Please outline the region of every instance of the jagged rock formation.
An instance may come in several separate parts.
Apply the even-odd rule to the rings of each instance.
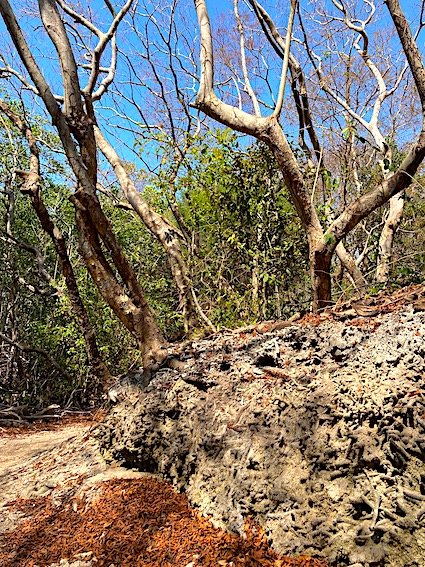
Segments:
[[[253,516],[265,529],[276,549],[288,555],[301,553],[327,558],[332,565],[411,567],[425,566],[425,313],[410,306],[400,310],[376,313],[372,316],[336,321],[334,315],[309,316],[289,327],[263,334],[226,332],[193,344],[187,351],[184,370],[161,369],[146,389],[129,379],[122,385],[121,399],[97,432],[106,454],[132,467],[157,472],[187,494],[191,502],[221,525],[241,532],[245,516]]]

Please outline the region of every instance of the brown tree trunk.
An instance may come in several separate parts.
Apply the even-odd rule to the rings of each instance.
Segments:
[[[332,299],[331,292],[332,288],[331,275],[331,265],[333,250],[328,249],[311,231],[308,235],[310,265],[310,273],[312,285],[312,311],[316,312],[332,305]]]
[[[124,280],[128,288],[128,293],[116,278],[102,250],[97,231],[88,212],[76,202],[76,220],[79,236],[79,249],[90,274],[101,295],[106,301],[116,315],[136,340],[142,353],[143,365],[145,369],[152,369],[158,367],[168,354],[164,347],[166,343],[156,323],[153,315],[142,293],[136,293],[138,288],[134,288],[134,282]]]
[[[316,311],[331,305],[331,278],[330,267],[335,245],[326,245],[323,231],[318,217],[306,188],[302,174],[289,145],[278,122],[274,118],[267,120],[266,127],[258,132],[257,137],[266,143],[273,153],[280,168],[289,192],[307,235],[309,250],[310,275],[312,286],[312,310]]]
[[[367,286],[367,282],[363,275],[361,271],[358,267],[353,257],[346,249],[341,241],[336,248],[336,252],[340,260],[342,265],[347,271],[351,279],[353,284],[358,292],[362,293],[366,291]]]
[[[258,317],[260,312],[259,289],[259,275],[258,254],[255,254],[253,260],[253,265],[251,271],[251,295],[252,305],[251,309],[254,317],[256,320]]]
[[[316,312],[331,306],[333,304],[331,294],[331,278],[330,273],[331,257],[327,255],[323,255],[317,252],[315,254],[315,259],[312,267],[313,273],[313,288],[312,311]]]
[[[31,203],[40,221],[41,225],[44,230],[50,237],[58,254],[70,301],[72,310],[76,318],[85,341],[85,347],[89,365],[95,375],[104,387],[108,387],[113,379],[106,365],[103,361],[98,348],[95,333],[80,295],[73,268],[70,261],[67,250],[66,243],[61,232],[53,223],[38,191],[31,191],[30,194]]]
[[[65,241],[61,232],[53,222],[41,196],[40,185],[41,178],[39,152],[36,140],[29,126],[13,110],[5,101],[0,101],[0,110],[6,114],[11,121],[21,132],[25,137],[28,143],[30,151],[30,171],[23,176],[23,185],[22,192],[28,193],[33,208],[43,229],[49,236],[55,248],[59,258],[69,297],[73,314],[76,318],[85,341],[85,347],[89,365],[95,375],[103,386],[107,387],[112,380],[112,377],[100,354],[97,344],[96,337],[80,295],[73,268],[69,258]]]
[[[97,145],[113,168],[125,196],[133,209],[151,233],[161,244],[166,252],[172,275],[178,291],[180,303],[182,307],[185,331],[190,334],[198,328],[200,324],[214,331],[217,330],[203,312],[196,300],[195,294],[187,265],[181,249],[179,231],[163,217],[151,208],[149,204],[143,199],[125,169],[118,155],[115,150],[103,135],[96,125],[94,131]]]

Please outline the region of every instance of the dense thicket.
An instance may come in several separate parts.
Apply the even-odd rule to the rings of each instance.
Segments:
[[[148,0],[77,8],[61,0],[39,0],[38,9],[26,11],[0,0],[2,18],[0,124],[2,151],[0,158],[1,206],[0,258],[3,268],[0,278],[0,401],[86,403],[129,367],[143,367],[147,377],[174,356],[170,342],[260,320],[284,318],[297,311],[318,310],[336,301],[376,291],[382,287],[422,281],[424,269],[422,161],[425,155],[425,72],[418,38],[424,26],[420,10],[411,8],[408,22],[397,1],[352,3],[291,2],[282,26],[282,14],[253,1],[233,4],[232,23],[216,11],[210,11],[203,0],[156,5]]]
[[[306,257],[296,216],[290,204],[280,175],[268,151],[262,146],[240,147],[236,137],[227,132],[216,132],[209,135],[193,148],[189,157],[191,165],[179,179],[179,203],[183,217],[193,236],[194,246],[188,259],[200,302],[217,327],[234,326],[267,318],[282,317],[307,306]],[[3,183],[0,251],[3,270],[1,277],[1,396],[3,401],[87,403],[98,388],[85,361],[84,339],[73,314],[55,250],[32,208],[28,196],[20,191],[21,183],[13,171],[26,169],[28,159],[17,132],[9,124],[2,130],[4,150],[1,173]],[[68,252],[75,270],[81,295],[90,317],[104,360],[116,375],[141,364],[134,343],[97,292],[79,255],[69,188],[64,180],[67,169],[47,152],[44,158],[47,172],[42,189],[43,198],[51,216],[66,238]],[[101,198],[102,206],[112,223],[120,244],[130,260],[168,340],[176,340],[184,334],[182,317],[163,250],[150,236],[142,223],[123,203],[119,189],[114,185]],[[160,213],[169,214],[162,189],[155,177],[145,184],[144,195]],[[59,365],[55,369],[49,359],[35,349],[46,351]]]
[[[193,147],[188,158],[191,166],[184,171],[178,181],[178,198],[182,216],[193,237],[193,245],[187,252],[192,278],[202,306],[217,327],[233,327],[267,319],[286,318],[295,312],[308,310],[309,298],[307,253],[297,216],[289,201],[282,177],[269,151],[261,145],[244,146],[228,131],[210,133]],[[1,401],[37,404],[54,403],[86,404],[98,398],[100,390],[87,365],[83,337],[73,314],[54,248],[32,209],[28,196],[21,193],[19,180],[13,171],[26,169],[27,156],[17,133],[10,124],[3,128],[1,174],[2,183],[0,252],[1,256],[1,361]],[[69,188],[64,180],[66,168],[46,151],[43,197],[52,217],[66,237],[69,254],[76,272],[80,291],[93,325],[104,360],[116,375],[141,365],[135,343],[119,323],[94,286],[79,255]],[[163,249],[151,238],[143,224],[124,204],[119,189],[114,185],[101,198],[102,206],[112,222],[121,246],[129,257],[164,332],[169,340],[178,340],[184,334],[182,316]],[[422,187],[409,191],[408,202],[396,247],[390,283],[397,286],[423,280],[425,270],[423,232],[424,221]],[[155,176],[145,184],[145,195],[159,212],[170,215],[162,187]],[[335,298],[349,298],[353,291],[348,280],[343,280],[340,267],[335,263],[333,275],[337,290]],[[367,261],[373,271],[378,245],[376,237],[371,243]],[[60,366],[55,368],[49,358],[34,349],[42,349]],[[376,291],[380,287],[372,284],[369,291]],[[376,216],[370,223],[380,221]],[[137,183],[138,172],[133,173]]]

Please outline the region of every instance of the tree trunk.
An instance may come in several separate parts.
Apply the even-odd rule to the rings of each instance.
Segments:
[[[255,254],[253,260],[253,264],[251,272],[251,295],[252,305],[251,309],[255,319],[258,319],[259,314],[260,310],[259,293],[259,273],[258,258],[258,254]]]
[[[54,225],[38,191],[31,191],[30,194],[31,203],[40,221],[42,228],[50,237],[54,245],[60,261],[71,305],[72,311],[76,318],[85,341],[85,346],[88,362],[94,374],[99,380],[102,385],[106,388],[112,381],[112,377],[107,367],[101,357],[97,344],[95,333],[80,295],[73,268],[70,261],[67,250],[66,243],[59,229]]]
[[[389,210],[380,236],[379,245],[379,259],[376,271],[376,281],[380,283],[387,284],[391,270],[391,263],[393,251],[393,244],[395,235],[402,218],[404,205],[404,199],[402,194],[398,194],[390,199],[389,204]]]
[[[118,155],[115,150],[102,134],[96,125],[94,131],[97,145],[113,168],[125,196],[136,213],[151,233],[161,244],[166,252],[171,272],[179,294],[180,304],[182,306],[185,331],[190,334],[201,324],[215,331],[215,327],[202,311],[194,296],[195,295],[187,266],[180,245],[181,236],[177,228],[172,225],[163,217],[155,211],[151,207],[141,196],[125,169]]]
[[[281,319],[282,317],[281,299],[280,295],[279,286],[277,281],[275,281],[274,284],[274,289],[275,307],[274,312],[275,310],[275,316],[277,319]]]
[[[312,285],[312,310],[316,311],[328,307],[331,303],[331,275],[330,271],[332,256],[336,245],[325,245],[324,234],[316,211],[313,206],[310,196],[307,191],[301,171],[283,132],[276,120],[270,118],[265,129],[260,131],[257,137],[266,143],[273,153],[281,170],[287,187],[306,233],[309,247],[309,255],[310,273]]]
[[[331,278],[331,265],[333,250],[325,245],[320,234],[318,235],[316,231],[308,230],[309,253],[310,273],[312,285],[312,311],[316,312],[332,305],[331,289],[332,285]]]
[[[90,274],[101,295],[127,329],[136,340],[141,351],[144,368],[149,369],[158,367],[168,354],[164,347],[166,343],[160,332],[153,315],[142,293],[134,295],[135,289],[126,282],[128,289],[128,294],[118,281],[105,257],[101,247],[97,231],[88,212],[78,203],[76,207],[76,221],[79,237],[79,249]]]
[[[23,176],[24,185],[21,192],[29,194],[31,204],[38,218],[43,229],[50,238],[58,255],[66,285],[72,311],[77,320],[85,341],[85,347],[89,365],[101,384],[106,388],[112,380],[112,376],[102,359],[98,348],[95,334],[79,292],[78,286],[72,265],[69,258],[66,243],[61,232],[54,223],[42,199],[40,187],[41,178],[39,149],[36,140],[29,125],[4,101],[0,100],[0,108],[20,131],[27,141],[30,149],[30,171]]]
[[[347,271],[350,277],[353,284],[358,292],[362,293],[366,291],[367,286],[367,282],[363,275],[361,271],[358,267],[353,257],[346,249],[343,243],[341,241],[336,248],[336,252],[343,266]]]

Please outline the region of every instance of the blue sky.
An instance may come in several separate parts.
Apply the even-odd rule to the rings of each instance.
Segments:
[[[28,14],[20,18],[21,24],[27,34],[29,42],[35,47],[39,63],[55,91],[60,93],[60,78],[59,67],[54,57],[52,48],[37,20]],[[122,156],[129,160],[137,159],[131,150],[135,139],[132,133],[124,129],[118,132],[116,126],[123,123],[122,119],[116,116],[115,112],[111,109],[115,103],[112,97],[106,97],[102,103],[103,108],[101,113],[104,119],[104,125],[109,131],[109,137],[116,137],[115,142],[119,147]],[[233,10],[231,0],[207,0],[214,26],[218,14],[230,14],[228,19],[226,15],[226,21],[233,21]],[[193,27],[189,32],[193,42],[195,56],[197,56],[198,48],[197,28],[194,7],[192,11],[186,10],[186,17]],[[419,10],[419,1],[400,0],[408,18],[415,18]],[[129,86],[124,83],[126,79],[123,73],[126,67],[121,57],[117,85],[114,89],[128,92]],[[107,20],[107,13],[101,0],[97,0],[89,4],[96,16]],[[0,48],[9,61],[10,42],[7,41],[7,35],[0,26]],[[152,108],[152,99],[148,97],[145,90],[140,89],[137,95],[139,104],[143,107]],[[280,13],[274,13],[278,23],[284,28],[287,18],[285,9]],[[130,104],[123,102],[122,107],[123,113],[138,119]],[[156,160],[152,146],[145,144],[146,149],[151,149],[151,155],[145,158],[152,163]],[[273,88],[277,90],[278,74],[271,81]],[[264,3],[269,8],[271,13],[275,2]],[[42,112],[33,101],[32,106],[35,112]],[[378,4],[383,11],[382,15],[386,13],[382,0]],[[277,70],[281,63],[274,60],[273,64]],[[419,40],[419,46],[423,49],[423,35]],[[132,38],[131,50],[137,48]],[[34,10],[34,3],[30,1],[28,5]],[[136,160],[139,167],[143,165],[141,161]],[[20,4],[13,3],[19,11]],[[289,2],[282,2],[286,9]],[[301,5],[307,5],[304,0],[302,0]],[[331,6],[330,0],[326,0],[327,4]],[[196,88],[191,95],[195,96]],[[132,125],[128,123],[128,129]],[[188,7],[193,5],[189,2]],[[122,81],[121,86],[118,81]]]

